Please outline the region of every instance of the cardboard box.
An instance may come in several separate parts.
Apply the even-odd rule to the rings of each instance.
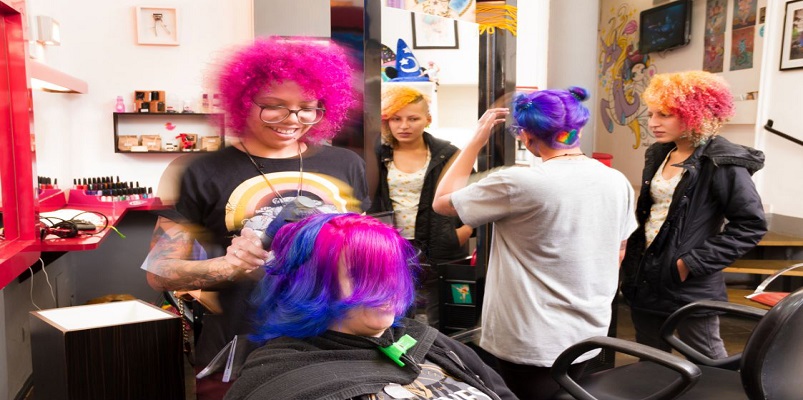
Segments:
[[[126,152],[131,151],[131,147],[139,145],[139,138],[135,135],[122,135],[117,137],[117,146],[120,151]]]
[[[221,138],[218,136],[205,136],[201,137],[200,148],[202,151],[215,151],[219,150],[221,143]]]
[[[160,135],[141,135],[141,141],[142,145],[146,147],[148,151],[162,151],[162,140]]]

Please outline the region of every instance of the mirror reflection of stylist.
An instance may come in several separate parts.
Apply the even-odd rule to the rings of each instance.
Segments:
[[[457,217],[441,216],[433,211],[432,206],[436,186],[459,152],[458,148],[447,141],[436,138],[424,130],[433,121],[429,109],[429,98],[410,86],[394,86],[386,88],[382,94],[382,143],[378,150],[379,169],[380,173],[378,189],[370,213],[393,211],[395,224],[404,238],[408,239],[422,251],[426,261],[435,264],[468,256],[467,242],[474,228],[463,224]],[[433,270],[425,278],[423,293],[426,298],[426,313],[429,325],[436,327],[438,322],[438,303],[437,280]]]

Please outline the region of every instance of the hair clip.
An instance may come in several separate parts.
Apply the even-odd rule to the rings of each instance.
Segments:
[[[569,92],[576,100],[581,101],[582,101],[581,95],[575,92],[576,91],[569,90]]]

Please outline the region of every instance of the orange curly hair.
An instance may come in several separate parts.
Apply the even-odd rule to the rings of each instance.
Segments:
[[[725,80],[719,76],[703,71],[685,71],[687,72],[657,74],[652,78],[647,88],[642,94],[642,99],[647,106],[659,109],[661,112],[678,116],[685,125],[689,132],[691,141],[697,146],[706,142],[709,138],[718,133],[721,127],[734,113],[733,97]]]

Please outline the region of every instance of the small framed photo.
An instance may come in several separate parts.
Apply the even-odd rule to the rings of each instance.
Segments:
[[[459,44],[458,39],[457,20],[427,14],[415,12],[411,14],[412,23],[413,49],[457,49]]]
[[[179,45],[178,28],[178,11],[176,8],[164,7],[151,7],[139,6],[135,8],[137,36],[137,43],[141,45],[170,45],[175,46]]]
[[[803,68],[803,0],[794,0],[786,3],[784,23],[784,28],[782,32],[782,41],[780,70],[788,70],[792,69]]]

